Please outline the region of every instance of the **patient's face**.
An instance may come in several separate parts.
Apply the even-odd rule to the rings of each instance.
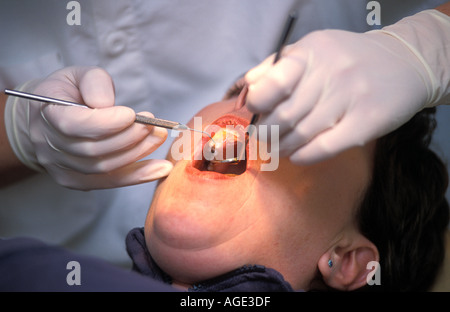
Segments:
[[[339,237],[344,230],[355,225],[355,212],[369,182],[372,165],[372,145],[351,149],[325,162],[303,167],[291,164],[288,159],[281,158],[277,171],[259,171],[262,159],[248,160],[245,164],[244,173],[232,174],[232,169],[210,167],[211,171],[207,171],[201,161],[182,160],[177,162],[172,172],[158,187],[148,214],[145,226],[146,241],[150,252],[160,267],[179,282],[190,284],[220,275],[248,264],[259,264],[278,270],[294,288],[306,290],[317,272],[317,260]],[[244,109],[234,111],[237,97],[207,106],[197,115],[202,117],[204,130],[212,123],[222,125],[227,123],[247,125],[252,115]],[[205,140],[191,143],[201,147]]]

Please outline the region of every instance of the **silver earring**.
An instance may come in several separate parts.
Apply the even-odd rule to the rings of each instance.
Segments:
[[[328,260],[328,264],[329,268],[332,268],[333,264],[333,262],[330,258],[330,260]]]

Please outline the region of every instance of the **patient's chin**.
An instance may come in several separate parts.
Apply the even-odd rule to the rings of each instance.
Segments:
[[[203,249],[207,248],[218,241],[223,241],[230,231],[236,226],[235,222],[238,220],[232,211],[235,209],[223,209],[219,204],[215,206],[200,196],[195,197],[195,193],[190,193],[189,196],[178,196],[180,192],[172,192],[172,187],[163,188],[161,193],[155,194],[155,198],[150,208],[146,223],[146,228],[151,231],[152,239],[156,238],[162,243],[170,248],[182,250]]]
[[[191,209],[179,209],[168,201],[160,202],[156,201],[152,206],[145,225],[145,234],[147,247],[153,258],[162,270],[178,281],[185,283],[193,283],[223,274],[246,264],[244,251],[236,252],[236,244],[235,240],[246,237],[245,233],[246,227],[250,221],[246,216],[240,217],[233,214],[221,214],[215,215],[211,208],[207,211]],[[244,242],[239,242],[238,246],[244,246]]]
[[[219,181],[198,181],[186,178],[184,171],[177,166],[174,170],[179,171],[179,177],[175,173],[170,175],[164,182],[160,184],[155,194],[146,222],[146,226],[159,241],[172,248],[183,249],[203,249],[219,242],[225,241],[238,234],[249,221],[247,214],[253,215],[252,208],[244,205],[249,202],[249,197],[252,193],[249,188],[240,188],[236,191],[232,192],[225,186]]]
[[[153,227],[148,230],[146,226],[146,241],[147,247],[153,259],[163,271],[169,275],[172,279],[185,284],[192,284],[218,276],[230,271],[236,268],[235,260],[232,254],[223,250],[221,246],[217,246],[213,245],[202,248],[187,248],[187,244],[181,243],[186,241],[184,237],[177,240],[175,234],[169,241],[169,245],[166,237],[161,241],[159,235],[153,232]]]

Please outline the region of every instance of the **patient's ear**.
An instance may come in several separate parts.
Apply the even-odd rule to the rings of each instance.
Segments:
[[[335,289],[348,291],[360,288],[366,285],[367,281],[367,275],[373,271],[372,265],[367,268],[367,264],[371,261],[379,261],[379,255],[377,247],[369,240],[359,233],[355,233],[352,237],[341,240],[334,245],[324,254],[320,258],[318,264],[318,268],[322,275],[324,282],[329,286]]]

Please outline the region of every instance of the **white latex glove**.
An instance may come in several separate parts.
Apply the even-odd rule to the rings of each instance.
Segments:
[[[111,77],[102,69],[95,67],[69,67],[55,72],[45,79],[30,82],[21,87],[23,91],[84,104],[94,109],[46,104],[13,97],[8,98],[5,111],[5,122],[9,141],[16,155],[24,164],[33,169],[48,172],[59,184],[71,188],[85,190],[108,188],[130,185],[151,181],[168,175],[173,165],[167,160],[138,160],[148,155],[156,149],[165,141],[168,132],[164,129],[134,123],[135,113],[130,107],[114,106],[114,89]],[[149,113],[143,113],[150,117],[154,117]]]
[[[348,148],[362,145],[394,130],[406,122],[422,109],[442,103],[448,103],[450,90],[450,17],[435,10],[428,10],[402,20],[391,26],[361,34],[336,30],[328,30],[311,33],[293,45],[286,47],[280,61],[272,65],[273,55],[247,73],[245,78],[250,87],[247,96],[247,106],[250,111],[262,114],[259,124],[280,125],[280,156],[289,156],[292,162],[298,164],[309,164],[329,158]]]

